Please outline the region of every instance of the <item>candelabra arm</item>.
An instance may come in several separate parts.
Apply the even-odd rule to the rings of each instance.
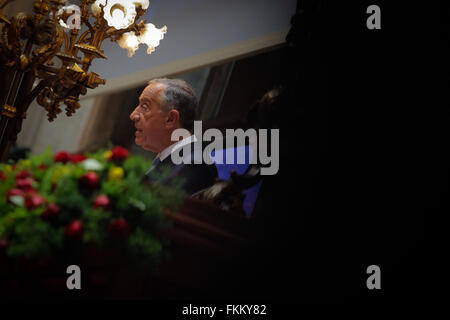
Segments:
[[[30,105],[39,94],[45,87],[49,86],[56,77],[51,77],[53,78],[49,78],[41,80],[35,87],[35,88],[31,90],[31,91],[26,97],[23,104],[24,104],[24,107],[28,108]]]

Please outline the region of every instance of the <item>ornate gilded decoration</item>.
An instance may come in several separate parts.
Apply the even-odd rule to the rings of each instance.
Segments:
[[[8,90],[1,91],[2,116],[0,126],[0,151],[3,155],[7,144],[4,139],[10,140],[16,137],[21,128],[21,121],[30,103],[36,98],[38,103],[47,110],[48,121],[53,121],[61,111],[60,105],[64,102],[66,114],[70,117],[80,107],[79,96],[87,94],[87,88],[93,89],[107,82],[96,73],[87,71],[95,58],[108,59],[101,47],[103,41],[108,38],[119,43],[121,47],[128,49],[130,56],[137,48],[136,44],[131,45],[127,39],[130,34],[139,39],[139,43],[148,44],[150,53],[163,37],[167,27],[158,29],[142,20],[138,22],[149,6],[149,0],[79,0],[77,5],[66,5],[66,0],[34,0],[33,14],[19,13],[9,19],[1,11],[6,5],[15,0],[0,0],[0,66],[3,86],[8,85]],[[12,132],[9,128],[15,128],[16,132]],[[16,120],[18,124],[10,124]]]
[[[12,106],[5,104],[2,109],[2,115],[12,118],[14,118],[16,116],[17,112],[16,108]]]

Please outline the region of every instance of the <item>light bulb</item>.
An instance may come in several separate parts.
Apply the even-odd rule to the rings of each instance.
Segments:
[[[138,38],[135,34],[134,32],[127,32],[122,35],[122,36],[117,42],[119,45],[121,47],[128,50],[128,57],[132,57],[135,53],[139,46],[139,42]]]
[[[167,27],[165,26],[159,29],[154,26],[153,24],[149,23],[145,24],[145,28],[144,29],[141,33],[139,37],[139,42],[147,45],[148,47],[147,52],[148,54],[152,53],[159,44],[160,42],[164,37],[164,35],[167,31]]]
[[[103,9],[103,17],[107,22],[109,26],[113,27],[118,30],[128,28],[134,21],[137,15],[135,6],[133,2],[129,0],[97,0],[92,7],[93,12],[97,12],[98,13],[100,6],[98,5],[106,3],[105,7]]]
[[[146,10],[149,6],[149,0],[134,0],[133,2],[135,5],[136,6],[140,5],[142,8],[142,9]]]
[[[119,23],[123,20],[125,16],[123,11],[119,9],[114,9],[111,15],[111,16],[113,20],[117,23]]]
[[[96,2],[92,4],[91,8],[93,15],[97,17],[98,16],[102,13],[102,11],[100,7],[100,5],[106,5],[106,0],[97,0]]]

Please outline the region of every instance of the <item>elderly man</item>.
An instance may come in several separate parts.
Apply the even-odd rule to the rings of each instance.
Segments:
[[[168,79],[164,78],[151,80],[148,85],[143,91],[139,99],[139,104],[130,115],[130,119],[134,122],[136,130],[135,142],[144,149],[157,153],[156,157],[145,178],[152,182],[156,180],[162,184],[169,185],[176,181],[181,182],[182,189],[191,195],[212,185],[217,177],[217,168],[213,165],[201,164],[187,163],[175,164],[172,160],[171,154],[180,148],[191,150],[191,154],[202,151],[195,146],[196,137],[192,134],[198,101],[193,89],[185,81],[178,79]],[[187,137],[181,138],[177,142],[171,139],[173,131],[181,128],[186,129],[190,133]],[[185,148],[188,144],[192,148]]]

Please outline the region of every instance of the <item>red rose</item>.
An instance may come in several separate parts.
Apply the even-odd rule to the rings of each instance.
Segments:
[[[110,199],[105,195],[101,195],[97,196],[93,204],[93,208],[105,208],[105,209],[109,207],[110,203]]]
[[[22,179],[17,179],[16,182],[16,187],[23,190],[27,191],[32,189],[32,187],[33,179],[29,178],[26,178]]]
[[[6,180],[7,176],[6,175],[3,171],[0,171],[0,181],[2,181]]]
[[[122,147],[118,146],[116,146],[111,150],[112,152],[111,160],[112,158],[112,160],[120,162],[124,160],[128,157],[128,150]]]
[[[78,154],[74,154],[69,156],[69,161],[75,163],[79,163],[85,160],[86,158],[87,160],[87,157],[83,155]]]
[[[15,188],[13,188],[8,191],[6,195],[6,201],[10,203],[10,197],[13,196],[20,196],[25,197],[25,192],[22,190]]]
[[[32,177],[32,173],[25,169],[23,169],[23,170],[18,173],[17,172],[16,179],[16,180],[20,179],[24,179]]]
[[[52,219],[59,215],[60,209],[61,208],[57,205],[53,203],[50,203],[47,208],[41,215],[41,217],[42,219],[47,221]]]
[[[65,151],[62,151],[53,156],[55,162],[60,162],[64,163],[64,164],[68,162],[70,158],[69,153]]]
[[[30,193],[25,196],[25,207],[29,210],[31,210],[39,207],[45,203],[46,201],[45,199],[36,193],[34,192]]]
[[[40,164],[37,168],[41,170],[46,170],[47,168],[47,166],[43,164]]]
[[[98,177],[96,173],[94,172],[88,172],[81,176],[79,180],[81,187],[89,189],[95,189],[98,185]]]
[[[125,219],[121,218],[117,218],[119,219],[114,219],[110,224],[108,228],[108,231],[113,238],[119,240],[125,240],[128,236],[130,232],[130,227],[128,223]]]
[[[65,232],[64,230],[66,236],[73,239],[80,239],[83,232],[83,225],[81,221],[79,220],[74,220],[65,228]]]

